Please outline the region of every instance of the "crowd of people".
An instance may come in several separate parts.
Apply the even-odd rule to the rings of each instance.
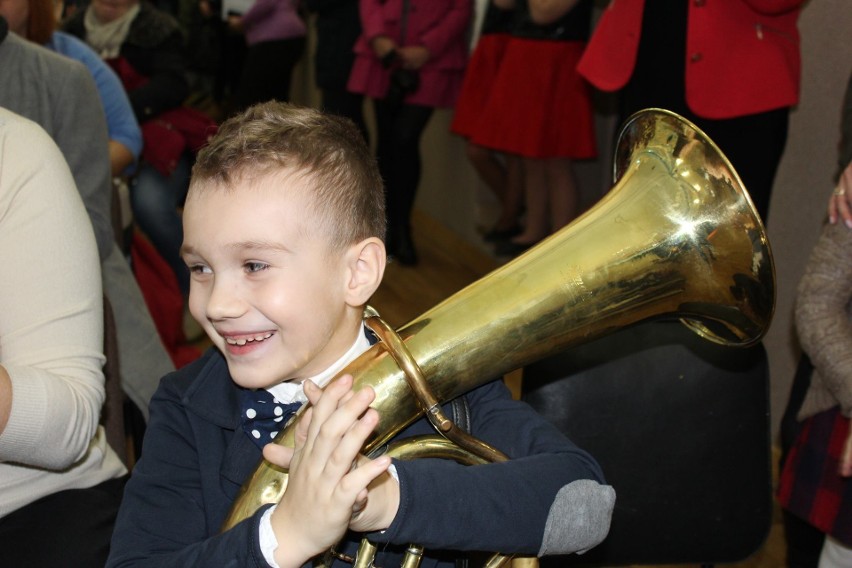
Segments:
[[[245,564],[299,566],[341,539],[348,529],[371,534],[389,561],[415,535],[437,550],[501,549],[524,554],[563,554],[587,550],[606,537],[615,496],[594,459],[491,382],[466,397],[473,410],[472,426],[512,456],[511,466],[492,464],[475,472],[429,461],[415,465],[358,453],[379,418],[367,409],[375,392],[353,390],[347,378],[320,388],[377,339],[360,322],[365,303],[380,283],[387,259],[406,267],[420,262],[410,222],[423,170],[420,140],[437,108],[454,111],[450,132],[464,139],[469,162],[501,206],[482,236],[498,257],[513,258],[568,224],[582,212],[575,162],[598,157],[593,92],[617,92],[619,124],[640,108],[661,107],[679,113],[707,132],[734,164],[765,223],[792,107],[798,102],[800,69],[797,22],[804,0],[707,2],[613,0],[593,26],[593,0],[87,0],[5,0],[0,3],[0,67],[11,78],[0,82],[0,245],[11,267],[0,328],[0,524],[3,555],[21,565],[104,566]],[[793,516],[817,526],[824,565],[848,563],[852,536],[804,508],[795,477],[811,452],[830,451],[812,432],[830,432],[834,471],[852,476],[844,335],[830,352],[810,323],[832,315],[848,328],[846,274],[825,278],[820,269],[839,269],[852,216],[852,175],[847,151],[829,207],[830,220],[802,286],[797,325],[815,370],[802,390],[785,468],[784,503]],[[99,415],[104,401],[103,313],[115,312],[121,386],[130,408],[147,424],[142,459],[125,465],[106,443]],[[261,457],[292,474],[287,498],[220,535],[218,531],[242,481]],[[279,403],[308,403],[293,451],[263,445],[239,399],[267,391]],[[322,111],[288,105],[294,68],[311,58]],[[525,530],[493,526],[508,497]],[[427,503],[452,511],[455,521],[438,528],[423,511]],[[481,498],[480,513],[457,509],[462,494]],[[189,341],[206,333],[215,346],[204,355]],[[836,305],[820,302],[827,281],[837,284]],[[59,548],[43,547],[44,533],[64,536]],[[449,566],[448,556],[437,553],[423,565]],[[421,420],[404,432],[403,437],[429,430]],[[330,515],[317,517],[312,499],[321,501]],[[528,479],[529,488],[517,492],[516,479]],[[371,105],[373,126],[365,120],[365,104]],[[452,489],[437,476],[453,476]]]

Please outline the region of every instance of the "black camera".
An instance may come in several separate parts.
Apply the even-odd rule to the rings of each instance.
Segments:
[[[385,101],[395,104],[400,104],[406,95],[417,90],[419,86],[419,75],[417,71],[399,67],[391,69],[390,78],[390,83]],[[392,68],[399,60],[397,52],[394,49],[382,57],[381,61],[383,68]]]

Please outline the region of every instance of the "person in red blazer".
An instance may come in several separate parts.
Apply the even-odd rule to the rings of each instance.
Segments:
[[[760,214],[765,221],[775,172],[786,142],[789,108],[798,103],[800,84],[800,48],[797,22],[804,0],[612,0],[602,15],[577,69],[593,85],[602,91],[619,91],[621,118],[648,106],[663,107],[683,115],[707,133],[729,158],[743,180]]]

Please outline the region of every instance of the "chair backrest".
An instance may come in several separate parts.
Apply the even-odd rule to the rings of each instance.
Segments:
[[[726,348],[700,339],[678,322],[655,322],[624,330],[524,368],[524,399],[598,460],[617,495],[610,533],[605,542],[583,555],[542,559],[542,566],[673,564],[710,564],[739,561],[757,550],[765,540],[771,524],[772,502],[767,358],[762,345],[746,349]]]
[[[106,397],[101,418],[101,423],[106,431],[107,441],[126,466],[130,467],[127,434],[124,411],[126,396],[121,386],[121,382],[116,327],[111,306],[108,300],[104,295],[104,353],[106,357],[104,368]]]

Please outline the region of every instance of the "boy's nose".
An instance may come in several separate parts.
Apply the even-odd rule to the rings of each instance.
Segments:
[[[206,307],[206,314],[209,319],[214,320],[231,319],[241,316],[244,312],[245,303],[241,299],[238,288],[234,283],[222,278],[216,278],[212,284]]]

